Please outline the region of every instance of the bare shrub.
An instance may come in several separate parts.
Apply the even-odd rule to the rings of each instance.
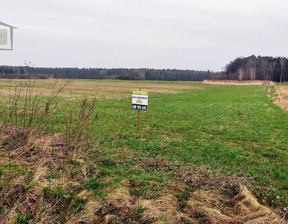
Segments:
[[[5,106],[2,106],[2,113],[5,120],[2,123],[0,128],[1,132],[8,130],[7,127],[9,127],[10,134],[11,140],[9,144],[10,148],[14,148],[18,146],[26,143],[32,133],[34,134],[38,132],[44,133],[46,130],[49,123],[51,112],[51,108],[55,100],[59,95],[65,87],[66,87],[73,82],[70,80],[63,80],[61,81],[57,80],[54,82],[52,90],[50,96],[45,98],[41,97],[41,93],[35,91],[35,85],[36,79],[31,79],[26,83],[21,83],[16,85],[13,90],[9,83],[9,92],[8,99],[3,98]]]
[[[65,143],[65,147],[66,153],[70,154],[68,152],[68,151],[72,152],[76,150],[79,152],[80,151],[87,146],[89,137],[90,137],[91,133],[88,128],[91,123],[97,119],[97,112],[94,116],[94,114],[96,103],[96,99],[94,98],[95,99],[89,101],[87,98],[83,99],[81,104],[78,110],[75,114],[70,114],[66,121]]]

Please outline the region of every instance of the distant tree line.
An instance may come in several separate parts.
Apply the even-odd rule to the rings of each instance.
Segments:
[[[286,57],[276,57],[278,58],[255,56],[253,55],[249,57],[245,57],[237,58],[228,64],[226,66],[224,72],[218,73],[213,74],[213,79],[220,79],[225,80],[223,79],[238,80],[269,80],[279,82],[284,82],[288,81],[288,61]]]
[[[0,66],[0,78],[17,79],[25,79],[33,77],[36,77],[40,79],[55,78],[82,79],[109,79],[132,80],[156,80],[179,81],[202,81],[205,79],[210,79],[214,72],[206,71],[183,70],[171,69],[131,69],[123,68],[115,69],[93,68],[47,68],[24,66]]]

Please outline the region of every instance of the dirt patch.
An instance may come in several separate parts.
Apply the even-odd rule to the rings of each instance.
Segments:
[[[274,82],[267,80],[245,80],[241,81],[237,80],[204,80],[203,82],[204,84],[217,85],[233,85],[255,86],[269,85],[273,85]]]

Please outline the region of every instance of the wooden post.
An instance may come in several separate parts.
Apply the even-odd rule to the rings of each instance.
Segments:
[[[138,131],[140,128],[140,110],[138,110]]]

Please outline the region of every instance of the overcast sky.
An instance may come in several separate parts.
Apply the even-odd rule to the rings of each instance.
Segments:
[[[23,65],[25,60],[32,61],[37,67],[49,66],[56,67],[91,67],[114,68],[124,67],[129,68],[170,68],[220,71],[229,62],[239,56],[259,55],[276,56],[288,56],[288,0],[282,0],[126,0],[0,0],[0,21],[17,27],[14,36],[14,51],[0,51],[0,64],[13,65]]]

